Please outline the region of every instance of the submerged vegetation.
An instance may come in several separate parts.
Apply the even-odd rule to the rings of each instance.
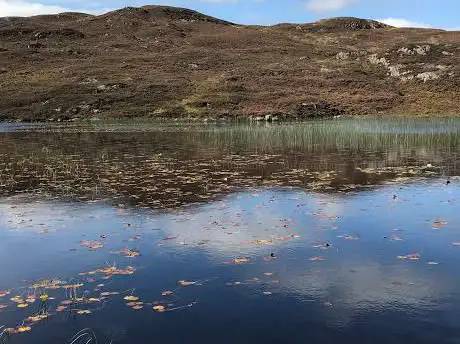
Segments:
[[[311,122],[299,125],[267,126],[247,125],[225,126],[214,124],[203,127],[196,124],[141,126],[105,125],[84,128],[69,126],[57,127],[50,132],[50,127],[43,127],[42,131],[15,131],[1,135],[0,185],[3,195],[30,194],[84,201],[104,200],[153,208],[170,208],[208,200],[245,187],[266,186],[293,186],[322,191],[347,191],[362,187],[384,183],[437,176],[447,177],[458,175],[459,141],[460,122],[453,120],[434,122],[413,121],[387,122],[368,120],[350,120],[333,122]],[[137,127],[146,131],[138,133]]]

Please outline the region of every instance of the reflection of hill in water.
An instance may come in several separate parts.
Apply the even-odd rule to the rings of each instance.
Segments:
[[[277,126],[162,125],[150,126],[107,126],[91,128],[64,128],[52,131],[28,131],[3,133],[0,137],[1,172],[0,179],[3,195],[34,192],[49,196],[80,200],[108,198],[117,203],[127,203],[148,207],[173,207],[190,203],[205,201],[241,188],[264,185],[273,186],[296,186],[323,191],[354,189],[358,185],[372,185],[404,178],[459,175],[459,141],[460,121],[393,122],[361,121],[315,122],[301,124]],[[439,128],[450,128],[446,134]]]

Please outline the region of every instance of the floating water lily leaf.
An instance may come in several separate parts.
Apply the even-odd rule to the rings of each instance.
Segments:
[[[142,305],[136,305],[132,307],[130,307],[134,310],[140,310],[144,308],[144,306]]]
[[[59,289],[64,283],[63,281],[57,280],[44,280],[40,282],[32,285],[32,288],[36,289],[40,288],[45,289]]]
[[[28,332],[31,331],[31,327],[27,326],[20,326],[16,328],[18,333]]]
[[[124,300],[129,301],[135,301],[139,300],[139,298],[135,296],[131,296],[133,295],[129,296],[125,296],[124,299]]]
[[[104,247],[104,245],[102,242],[98,241],[90,241],[86,240],[80,242],[80,246],[82,246],[88,248],[88,250],[96,250]]]
[[[284,236],[277,238],[278,240],[283,241],[287,241],[295,238],[299,238],[301,236],[298,234],[293,234],[285,236]]]
[[[158,312],[165,312],[166,308],[165,306],[161,305],[155,305],[157,306],[153,306],[153,310],[157,311]]]
[[[341,238],[345,240],[358,240],[359,238],[359,237],[352,235],[339,235],[338,238]]]
[[[145,304],[142,302],[129,302],[125,305],[129,307],[139,306]]]
[[[198,282],[194,281],[180,280],[178,282],[179,285],[184,286],[188,286],[196,284]]]
[[[19,326],[15,328],[7,328],[2,331],[5,333],[12,334],[28,332],[31,331],[31,327],[27,326]]]
[[[62,302],[61,300],[61,305],[69,305],[74,303],[76,301],[72,300],[63,300]]]
[[[104,279],[110,278],[111,276],[116,275],[130,275],[134,274],[136,270],[135,268],[131,266],[127,266],[126,268],[118,268],[115,266],[109,266],[107,267],[88,272],[83,272],[78,274],[79,276],[94,275],[100,273],[104,274],[106,275]]]
[[[119,251],[119,253],[125,255],[127,257],[131,258],[140,256],[140,252],[128,249],[123,249]]]
[[[271,245],[273,242],[273,240],[265,239],[261,239],[257,240],[254,240],[242,242],[245,244],[249,244],[264,245]]]
[[[435,229],[440,229],[444,226],[447,225],[447,222],[443,220],[439,220],[439,219],[435,221],[432,224],[432,228]]]
[[[29,303],[33,303],[37,300],[36,299],[35,295],[30,295],[32,296],[28,296],[26,299],[26,302]]]
[[[74,289],[79,288],[85,285],[81,283],[78,284],[72,284],[64,285],[63,288],[66,289]]]
[[[415,254],[411,254],[403,256],[398,256],[397,258],[401,260],[419,260],[421,257],[421,255],[417,253],[413,253]]]
[[[15,296],[11,298],[10,299],[10,300],[16,303],[24,303],[24,300],[19,296]]]
[[[312,257],[308,260],[315,262],[320,261],[324,261],[325,259],[325,257],[319,256],[314,256],[316,257]]]
[[[89,303],[97,303],[101,301],[99,298],[89,298],[84,300],[86,301],[84,302]]]
[[[249,262],[250,260],[249,258],[245,257],[239,257],[234,259],[231,261],[235,264],[244,264]]]
[[[33,323],[41,321],[48,318],[49,316],[49,314],[48,313],[44,313],[36,316],[31,316],[27,318],[26,317],[26,321],[32,322]]]

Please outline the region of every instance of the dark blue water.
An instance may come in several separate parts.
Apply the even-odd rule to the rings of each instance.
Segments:
[[[454,343],[460,342],[460,281],[458,273],[460,250],[454,243],[460,242],[460,182],[454,178],[447,186],[443,178],[380,187],[348,194],[316,193],[294,188],[250,188],[186,210],[159,211],[134,207],[119,207],[102,202],[89,203],[34,200],[15,197],[2,198],[0,207],[0,290],[9,290],[9,295],[1,297],[0,326],[11,328],[30,324],[25,319],[31,315],[46,314],[48,318],[30,325],[30,331],[3,336],[12,343],[69,343],[73,335],[82,329],[92,328],[100,343]],[[132,266],[133,275],[82,274],[110,266],[121,269]],[[57,313],[56,308],[69,298],[68,284],[80,284],[74,296],[82,300]],[[30,288],[41,279],[59,279],[58,289]],[[37,300],[20,309],[10,298],[17,296],[24,298],[36,294]],[[144,308],[135,310],[126,305],[125,296],[136,296]],[[92,240],[104,244],[102,248],[90,250],[80,244]],[[140,253],[139,257],[127,258],[118,252],[127,248]],[[102,300],[103,292],[119,292]],[[164,306],[164,312],[154,311],[153,306]],[[37,298],[46,293],[49,298],[43,302]],[[180,285],[181,279],[193,283],[187,286]],[[88,337],[82,337],[74,343],[84,343]],[[412,254],[416,259],[397,259]],[[236,258],[245,258],[243,264],[237,264]],[[173,295],[163,296],[163,291],[171,291]],[[77,314],[86,309],[91,314]],[[91,303],[90,298],[100,299]]]

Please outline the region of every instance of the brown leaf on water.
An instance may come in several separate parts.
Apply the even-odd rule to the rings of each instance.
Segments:
[[[138,301],[139,299],[138,297],[134,296],[130,295],[132,296],[125,296],[124,299],[126,301]]]
[[[27,332],[31,331],[31,327],[27,326],[21,326],[17,327],[17,332],[20,333]]]
[[[104,247],[104,245],[103,243],[99,241],[90,240],[80,241],[80,246],[82,246],[88,248],[88,250],[95,250],[100,249]]]
[[[104,279],[110,278],[111,276],[118,275],[130,275],[134,274],[136,270],[135,268],[131,266],[127,266],[126,268],[118,268],[115,266],[108,266],[103,268],[95,270],[96,271],[85,272],[79,273],[80,276],[93,275],[100,273],[106,275]]]
[[[74,289],[79,288],[85,285],[80,283],[78,284],[72,284],[64,285],[63,288],[66,289]]]
[[[63,281],[57,280],[44,280],[42,281],[41,281],[32,285],[32,288],[37,289],[41,288],[42,289],[57,289],[61,288],[62,285],[65,284]]]
[[[83,300],[87,303],[96,303],[101,302],[101,299],[97,298],[87,298],[89,299],[85,299]]]
[[[127,249],[127,248],[119,251],[120,254],[122,254],[127,257],[131,258],[140,256],[140,252],[133,250]]]
[[[64,300],[59,304],[64,305],[69,305],[74,303],[76,301],[72,300]]]
[[[155,305],[157,306],[153,306],[153,310],[154,310],[161,313],[161,312],[165,312],[166,311],[166,307],[162,305]]]
[[[447,222],[443,220],[437,219],[439,220],[435,220],[432,224],[432,228],[435,229],[440,229],[446,225],[447,225]]]
[[[295,238],[299,238],[300,236],[299,234],[295,233],[294,234],[286,235],[287,236],[282,236],[276,239],[282,241],[286,241],[291,240]]]
[[[24,303],[24,299],[23,301],[22,297],[18,296],[13,296],[15,297],[10,298],[10,300],[16,303]]]
[[[421,256],[419,253],[413,253],[415,254],[411,254],[403,256],[398,256],[397,258],[401,260],[418,260],[422,257]]]
[[[231,261],[235,264],[239,265],[244,264],[250,262],[250,259],[246,257],[239,257],[234,259]]]
[[[316,257],[312,257],[308,260],[315,262],[320,261],[324,261],[325,259],[325,257],[319,256],[314,256]]]
[[[260,240],[255,240],[245,241],[242,243],[247,244],[264,245],[271,245],[273,242],[273,240],[265,239],[258,239]]]
[[[41,321],[48,318],[49,316],[49,314],[48,313],[44,313],[36,316],[29,316],[28,318],[24,319],[29,322],[34,323]]]
[[[2,331],[5,333],[10,334],[14,334],[27,332],[31,331],[31,327],[27,326],[19,326],[15,328],[7,328]]]
[[[194,281],[180,280],[179,279],[178,284],[182,286],[187,286],[194,285],[198,282]]]
[[[36,299],[35,295],[30,295],[26,298],[26,302],[29,303],[33,303],[37,300]]]
[[[31,331],[31,327],[27,326],[19,326],[15,328],[6,328],[3,332],[10,334],[22,333]]]
[[[341,238],[345,240],[358,240],[359,238],[359,237],[352,235],[339,235],[338,238]]]
[[[18,303],[17,306],[17,308],[25,308],[29,306],[29,304],[25,303]]]

